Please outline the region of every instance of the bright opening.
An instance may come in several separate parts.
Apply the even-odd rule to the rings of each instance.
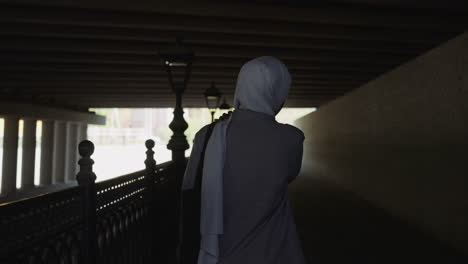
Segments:
[[[22,157],[23,147],[22,149],[23,143],[23,138],[24,124],[24,120],[20,119],[19,121],[18,132],[18,142],[17,161],[16,180],[16,188],[21,188],[21,184],[22,178],[21,180],[22,168]]]
[[[36,139],[35,158],[34,178],[34,183],[35,185],[39,185],[40,175],[40,165],[41,149],[42,129],[42,121],[38,120],[36,124]]]
[[[88,128],[88,137],[95,145],[95,151],[91,158],[95,161],[93,169],[97,176],[97,181],[100,181],[136,171],[144,168],[145,153],[146,149],[144,144],[147,139],[153,139],[156,144],[154,149],[156,162],[161,163],[171,160],[171,151],[166,146],[170,139],[172,132],[168,127],[173,118],[173,108],[97,108],[90,110],[107,117],[107,123],[104,125],[90,125]],[[196,131],[211,122],[211,114],[207,108],[184,108],[184,118],[190,127],[184,132],[191,147]],[[283,108],[276,118],[281,123],[287,123],[291,124],[297,119],[316,110],[313,108]],[[222,111],[217,110],[215,119],[228,110]],[[186,151],[186,157],[190,155],[191,148]]]

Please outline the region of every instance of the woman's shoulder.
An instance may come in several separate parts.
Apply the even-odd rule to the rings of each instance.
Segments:
[[[205,140],[203,140],[206,136],[210,126],[210,124],[204,126],[195,133],[193,141],[195,145],[196,144],[200,143],[200,144]]]
[[[288,138],[295,140],[293,141],[298,141],[302,142],[303,141],[305,137],[303,132],[298,128],[294,126],[287,124],[281,124],[282,136],[284,136]]]
[[[223,122],[227,122],[227,120],[230,116],[232,112],[233,111],[229,111],[229,112],[222,115],[222,116],[215,120],[215,122],[208,124],[204,126],[195,134],[195,138],[200,137],[205,137],[206,133],[211,129],[217,124]]]
[[[210,126],[210,124],[208,124],[204,126],[196,132],[195,137],[205,135],[208,130]]]

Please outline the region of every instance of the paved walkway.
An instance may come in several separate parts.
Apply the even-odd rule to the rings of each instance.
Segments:
[[[301,237],[304,250],[309,263],[395,263],[468,263],[468,257],[426,234],[402,220],[392,216],[384,210],[379,208],[351,193],[341,189],[336,185],[308,177],[299,177],[290,187],[290,196],[295,215],[297,227]]]

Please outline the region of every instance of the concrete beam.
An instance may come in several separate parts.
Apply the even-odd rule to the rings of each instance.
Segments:
[[[85,123],[90,124],[105,125],[106,119],[104,116],[100,116],[90,112],[82,112],[64,109],[55,107],[51,107],[42,105],[22,103],[0,102],[0,116],[15,116],[18,118],[31,118],[41,120],[54,120],[71,121]]]
[[[452,28],[463,29],[466,24],[464,13],[440,9],[428,10],[411,9],[403,14],[401,8],[377,7],[372,7],[364,5],[318,5],[300,6],[294,7],[290,5],[273,5],[253,3],[219,3],[215,5],[210,1],[197,1],[197,4],[182,0],[168,2],[148,1],[141,1],[137,3],[128,0],[112,1],[96,1],[86,0],[82,1],[32,0],[0,0],[0,3],[7,4],[35,5],[34,10],[36,14],[34,21],[49,21],[54,19],[51,13],[61,7],[59,14],[70,8],[78,9],[74,13],[80,15],[79,9],[87,13],[85,25],[108,24],[115,26],[126,25],[130,27],[140,24],[147,25],[165,27],[170,26],[188,30],[194,27],[206,28],[213,32],[234,28],[246,31],[258,29],[253,23],[240,23],[239,20],[249,20],[256,19],[257,24],[261,23],[268,26],[273,30],[278,23],[271,25],[273,21],[280,21],[294,26],[302,23],[312,25],[339,25],[363,27],[380,27],[394,29],[408,29],[419,30],[436,29],[440,31],[445,31]],[[94,16],[99,9],[107,9],[120,10],[119,16],[110,16],[100,20]],[[18,8],[5,6],[4,16],[17,16],[16,20],[21,20],[27,13],[17,15]],[[60,20],[68,20],[75,23],[82,22],[75,16],[63,15]],[[218,19],[217,23],[208,23],[213,19]],[[55,10],[49,7],[55,5]],[[263,33],[259,29],[258,34]]]

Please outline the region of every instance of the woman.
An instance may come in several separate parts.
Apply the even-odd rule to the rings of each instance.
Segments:
[[[241,68],[237,82],[234,103],[235,111],[227,118],[216,123],[204,150],[204,144],[210,126],[200,129],[195,138],[193,151],[184,177],[183,190],[191,190],[196,184],[198,163],[204,158],[201,182],[200,245],[197,264],[223,263],[228,264],[271,264],[276,263],[301,264],[305,262],[295,225],[287,194],[287,186],[297,175],[301,166],[302,155],[303,133],[295,127],[276,122],[275,116],[281,109],[287,97],[291,82],[290,75],[285,65],[274,57],[259,57],[248,62]]]

